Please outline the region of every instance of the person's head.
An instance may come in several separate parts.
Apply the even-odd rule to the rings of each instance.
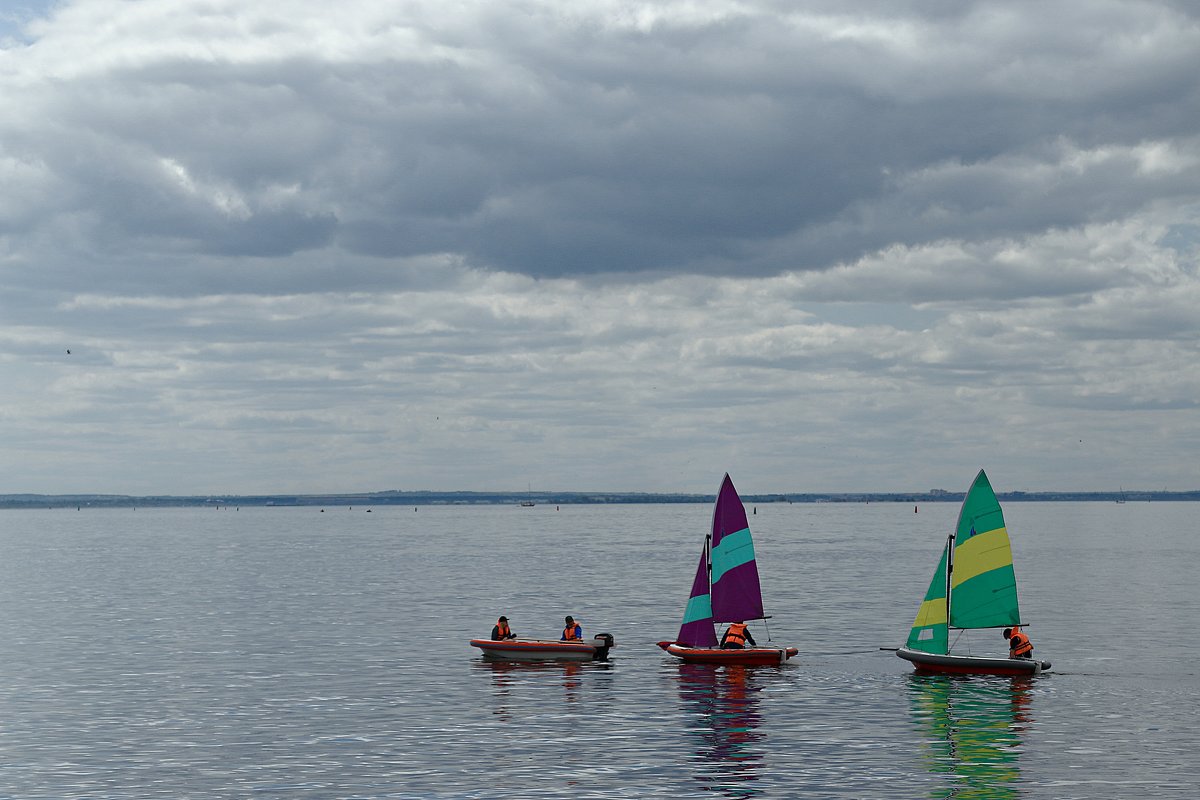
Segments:
[[[505,616],[500,616],[498,620],[498,622],[507,624],[508,620],[509,619]]]
[[[1006,628],[1003,632],[1003,636],[1006,640],[1011,638],[1012,634],[1012,628]]]
[[[575,622],[574,618],[569,615],[565,617],[565,623],[568,625],[573,625]]]

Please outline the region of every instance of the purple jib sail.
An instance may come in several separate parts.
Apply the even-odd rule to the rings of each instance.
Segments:
[[[691,647],[716,647],[717,643],[713,625],[709,588],[707,549],[703,548],[701,555],[699,565],[693,584],[677,640],[681,644]]]
[[[712,616],[715,622],[745,621],[765,617],[753,545],[745,510],[728,474],[726,474],[717,497],[714,513],[711,547],[711,568],[710,585]]]

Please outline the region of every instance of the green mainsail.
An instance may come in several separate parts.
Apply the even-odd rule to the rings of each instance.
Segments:
[[[945,654],[948,647],[948,627],[963,629],[1007,627],[1021,625],[1011,547],[1001,509],[984,471],[980,470],[964,501],[953,539],[953,556],[948,565],[945,549],[908,639],[908,647],[926,652]],[[950,571],[949,587],[946,578],[948,567]]]

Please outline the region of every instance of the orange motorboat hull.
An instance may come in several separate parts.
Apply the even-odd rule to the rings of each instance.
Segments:
[[[586,661],[606,658],[608,649],[613,646],[611,637],[568,642],[564,641],[529,639],[495,640],[487,639],[472,639],[469,645],[481,649],[485,658],[497,660],[526,661]]]

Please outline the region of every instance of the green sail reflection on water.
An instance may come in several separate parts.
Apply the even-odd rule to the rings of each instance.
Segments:
[[[966,629],[1007,627],[1021,624],[1011,547],[1001,508],[984,471],[980,470],[963,503],[954,535],[947,543],[907,641],[908,648],[936,654],[947,654],[949,647],[949,628]],[[947,561],[953,544],[952,560]]]
[[[954,677],[911,675],[908,684],[912,716],[922,734],[923,750],[930,773],[944,776],[944,782],[928,795],[935,798],[985,798],[996,800],[1021,797],[1019,759],[1022,743],[1021,735],[1030,724],[1031,687],[1028,679],[968,680]]]

